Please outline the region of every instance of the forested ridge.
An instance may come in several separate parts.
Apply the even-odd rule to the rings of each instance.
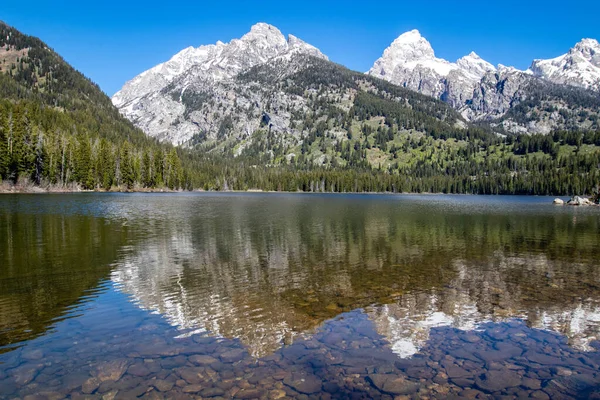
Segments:
[[[37,38],[22,34],[8,25],[0,23],[0,178],[12,182],[30,182],[36,185],[64,187],[77,183],[82,189],[131,189],[137,187],[161,188],[191,188],[191,166],[182,164],[179,152],[175,148],[158,143],[147,136],[119,114],[109,99],[95,84],[71,67],[58,55]]]
[[[305,98],[309,110],[278,110],[278,104],[265,107],[265,121],[241,149],[236,141],[209,142],[201,134],[186,148],[176,148],[151,139],[121,116],[102,91],[38,39],[24,35],[4,24],[0,24],[0,177],[7,182],[26,182],[44,187],[76,187],[92,190],[140,190],[147,188],[222,190],[261,190],[320,192],[416,192],[502,194],[590,194],[600,181],[600,131],[559,131],[549,135],[497,135],[487,126],[476,126],[465,122],[461,116],[444,103],[372,77],[368,77],[323,60],[313,60],[311,65],[279,80],[272,79],[274,67],[264,66],[252,69],[238,78],[242,81],[279,90]],[[302,134],[293,140],[272,129],[267,116],[288,111],[292,116],[292,125]],[[231,115],[217,127],[225,137],[236,115]],[[533,100],[527,107],[537,107]],[[596,99],[585,100],[594,104]]]

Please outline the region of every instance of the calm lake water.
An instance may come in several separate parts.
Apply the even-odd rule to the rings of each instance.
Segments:
[[[244,194],[73,194],[65,195],[0,195],[0,398],[245,398],[349,398],[600,398],[600,208],[556,207],[545,197]]]

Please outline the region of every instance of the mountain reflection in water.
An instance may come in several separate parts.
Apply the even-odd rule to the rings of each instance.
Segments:
[[[205,199],[189,209],[172,212],[186,217],[159,219],[150,231],[131,246],[112,273],[111,278],[143,308],[161,313],[173,325],[183,329],[240,339],[255,357],[265,356],[300,337],[310,334],[325,321],[343,312],[364,308],[378,331],[388,339],[395,352],[402,357],[411,356],[425,344],[431,327],[446,326],[467,330],[477,329],[480,324],[521,318],[532,327],[552,330],[567,336],[571,344],[580,350],[590,350],[590,342],[597,339],[600,326],[600,271],[597,258],[600,242],[598,216],[557,212],[555,208],[525,204],[462,203],[452,197],[448,203],[389,198],[334,198],[311,196],[225,196]]]
[[[0,199],[0,398],[240,398],[391,399],[402,394],[414,398],[586,398],[600,395],[600,267],[600,215],[597,209],[553,207],[549,198],[520,197],[232,194],[95,194],[44,196],[7,196]]]

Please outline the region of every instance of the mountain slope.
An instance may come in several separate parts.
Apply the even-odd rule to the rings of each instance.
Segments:
[[[166,146],[158,144],[120,115],[109,99],[98,87],[68,64],[62,58],[39,39],[21,33],[12,27],[0,22],[0,179],[15,182],[32,182],[37,185],[64,187],[74,185],[88,189],[117,187],[132,188],[138,186],[154,187],[166,184],[173,188],[186,184],[185,180],[191,177],[190,171],[183,167],[176,151]]]
[[[599,63],[596,40],[585,40],[576,45],[568,54],[553,60],[536,60],[529,71],[520,71],[514,68],[500,65],[497,69],[473,53],[453,63],[435,57],[431,44],[415,30],[403,34],[390,45],[368,73],[397,84],[443,100],[459,111],[467,120],[491,122],[494,127],[502,126],[504,132],[521,133],[547,133],[556,129],[598,129],[598,99],[598,94],[587,90],[596,88],[596,70]],[[532,112],[525,118],[514,118],[506,113],[523,102],[527,102]],[[532,98],[537,104],[532,107]]]

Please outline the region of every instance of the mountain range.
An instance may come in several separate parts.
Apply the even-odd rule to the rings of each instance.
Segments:
[[[415,30],[399,37],[369,73],[355,72],[331,61],[315,47],[268,24],[255,24],[248,34],[231,42],[185,49],[170,60],[147,71],[127,83],[111,100],[89,79],[69,65],[45,43],[0,22],[0,190],[40,187],[62,190],[157,190],[172,189],[301,191],[310,192],[426,192],[498,194],[590,194],[598,184],[600,159],[599,96],[590,77],[597,62],[596,41],[585,40],[566,55],[550,61],[536,61],[529,71],[494,67],[473,53],[453,63],[436,58],[430,44]],[[393,73],[374,76],[393,67]],[[579,72],[587,79],[573,81]],[[418,82],[416,89],[408,82]]]
[[[529,120],[527,124],[520,124],[510,115],[501,122],[507,131],[523,133],[548,133],[553,129],[567,127],[567,117],[560,121],[560,109],[587,108],[568,99],[574,91],[579,97],[596,97],[600,87],[600,43],[594,39],[584,39],[578,43],[566,54],[550,60],[534,60],[530,68],[524,71],[502,65],[495,67],[473,52],[453,63],[436,57],[432,46],[416,29],[399,36],[375,63],[368,74],[443,100],[459,111],[465,119],[472,121],[492,121],[503,117],[515,106],[538,96],[540,89],[554,94],[545,93],[538,101],[554,109],[549,115],[539,115]],[[595,92],[578,91],[584,88]],[[586,128],[585,123],[578,128]]]
[[[306,106],[308,92],[304,86],[291,95],[282,90],[282,78],[291,76],[316,63],[328,62],[327,57],[316,48],[291,35],[286,38],[276,27],[260,22],[241,38],[230,42],[184,49],[169,60],[142,73],[127,83],[111,98],[122,114],[151,136],[180,145],[189,145],[194,137],[194,143],[231,138],[238,140],[251,136],[263,123],[263,113],[268,114],[269,123],[300,138],[302,132],[289,113],[273,113],[266,106],[276,103],[285,109]],[[600,45],[595,39],[584,39],[566,54],[551,60],[535,60],[527,71],[501,65],[495,67],[473,52],[455,62],[437,58],[431,45],[416,29],[398,37],[368,71],[368,75],[443,101],[461,114],[460,123],[484,123],[498,133],[548,133],[557,129],[597,129],[600,82]],[[279,85],[266,91],[263,84],[258,90],[240,77],[252,69],[262,67],[270,82],[280,80]],[[347,101],[354,100],[353,94],[346,92]]]

